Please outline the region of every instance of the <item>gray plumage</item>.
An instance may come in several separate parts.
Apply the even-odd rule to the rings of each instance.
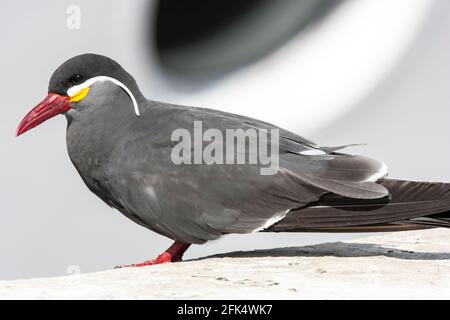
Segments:
[[[67,147],[70,158],[89,189],[107,203],[140,225],[173,239],[189,243],[203,243],[229,233],[247,233],[257,231],[326,231],[365,231],[402,230],[435,226],[448,226],[448,216],[428,217],[450,210],[449,185],[406,182],[383,179],[385,167],[381,162],[365,157],[339,153],[336,147],[321,148],[314,143],[295,134],[264,122],[246,117],[208,109],[179,106],[145,99],[132,77],[115,62],[105,57],[94,55],[84,55],[69,60],[56,71],[51,80],[49,91],[64,92],[71,83],[67,81],[74,72],[85,73],[84,78],[102,75],[113,77],[129,87],[139,104],[140,116],[136,116],[130,97],[122,88],[110,82],[98,82],[93,84],[87,97],[73,106],[66,114],[68,120],[67,135]],[[193,122],[201,119],[204,131],[210,128],[233,129],[280,129],[280,169],[275,175],[261,176],[259,165],[200,165],[174,164],[171,160],[171,151],[175,143],[171,141],[171,134],[177,127],[193,131]],[[316,155],[307,155],[310,150],[321,151]]]

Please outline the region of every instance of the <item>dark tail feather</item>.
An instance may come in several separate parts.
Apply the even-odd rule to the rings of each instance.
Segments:
[[[332,194],[327,194],[318,202],[307,207],[292,211],[282,220],[264,231],[271,232],[374,232],[397,231],[424,229],[439,227],[450,228],[450,184],[442,183],[414,182],[386,179],[377,182],[389,190],[391,196],[380,199],[368,200],[347,198]]]

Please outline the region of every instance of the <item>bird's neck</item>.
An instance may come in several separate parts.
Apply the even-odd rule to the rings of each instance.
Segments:
[[[73,163],[82,176],[95,176],[97,171],[102,170],[102,166],[109,161],[111,155],[114,150],[126,136],[126,128],[133,125],[133,122],[139,120],[131,108],[110,105],[112,106],[104,106],[95,111],[87,113],[81,113],[74,110],[66,114],[68,122],[66,135],[67,149],[70,157]]]

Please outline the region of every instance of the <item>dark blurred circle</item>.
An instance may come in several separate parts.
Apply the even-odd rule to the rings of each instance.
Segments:
[[[208,0],[160,0],[157,5],[156,16],[156,48],[157,56],[162,67],[168,71],[182,77],[195,78],[207,78],[220,75],[261,58],[284,44],[295,35],[320,19],[342,0],[256,0],[234,1]]]

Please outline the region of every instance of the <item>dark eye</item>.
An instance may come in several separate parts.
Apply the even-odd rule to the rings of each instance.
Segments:
[[[84,78],[81,74],[77,74],[73,76],[72,76],[70,80],[73,84],[77,85],[82,83]]]

